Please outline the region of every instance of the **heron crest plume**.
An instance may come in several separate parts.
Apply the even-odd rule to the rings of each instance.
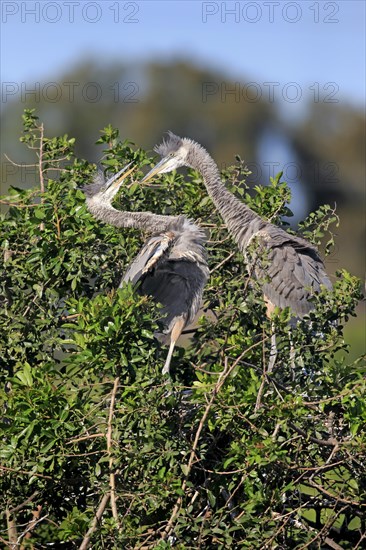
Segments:
[[[168,137],[164,139],[162,143],[154,147],[154,151],[160,155],[161,157],[165,157],[172,153],[176,153],[183,145],[184,140],[170,131],[167,131]]]
[[[220,176],[218,168],[216,164],[202,145],[192,139],[186,137],[182,138],[169,131],[168,136],[161,144],[156,146],[153,150],[168,162],[161,170],[161,173],[169,171],[183,166],[187,166],[196,169],[201,172],[210,173],[211,179],[215,179],[219,180]]]
[[[154,151],[158,153],[163,159],[168,159],[171,157],[176,160],[176,163],[171,164],[170,169],[177,168],[181,166],[191,166],[192,159],[191,158],[193,152],[198,151],[204,153],[206,152],[202,146],[190,138],[182,138],[169,131],[168,136],[160,145],[155,146]],[[169,171],[167,169],[163,171]]]

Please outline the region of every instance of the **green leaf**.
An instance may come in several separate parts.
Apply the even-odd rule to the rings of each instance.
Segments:
[[[18,370],[15,374],[16,377],[25,385],[31,387],[33,384],[33,379],[31,370],[31,366],[27,363],[24,363],[22,370]]]

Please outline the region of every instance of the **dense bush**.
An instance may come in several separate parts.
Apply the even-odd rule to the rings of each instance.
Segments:
[[[151,548],[346,549],[362,548],[366,541],[365,406],[365,368],[360,359],[349,365],[342,329],[360,297],[359,281],[344,270],[338,274],[333,291],[318,296],[311,320],[289,329],[287,311],[277,312],[273,322],[276,328],[278,355],[274,372],[266,373],[271,342],[271,322],[265,317],[259,282],[250,281],[241,256],[218,216],[197,172],[167,174],[152,185],[141,186],[135,181],[125,184],[115,204],[119,209],[148,210],[158,213],[183,213],[201,223],[209,236],[208,249],[211,274],[204,296],[205,312],[187,348],[176,349],[169,383],[160,376],[167,350],[153,338],[160,309],[149,298],[137,296],[129,285],[117,290],[121,274],[141,246],[142,236],[135,230],[120,231],[95,221],[85,209],[84,195],[77,187],[90,181],[96,167],[73,156],[74,141],[66,136],[49,139],[32,111],[25,113],[22,141],[35,151],[40,187],[29,190],[12,188],[2,202],[10,206],[1,219],[1,351],[1,466],[1,543],[8,548]],[[227,186],[260,214],[278,224],[288,211],[289,189],[278,177],[250,194],[245,184],[246,169],[239,157],[235,166],[222,172]],[[132,159],[141,167],[153,161],[129,142],[119,142],[117,131],[108,126],[99,141],[105,148],[102,165],[110,174]],[[324,242],[330,251],[334,240],[329,226],[338,220],[331,208],[323,207],[300,226],[304,235],[315,243]]]

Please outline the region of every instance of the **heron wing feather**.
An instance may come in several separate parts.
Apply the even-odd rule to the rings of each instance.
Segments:
[[[149,238],[139,253],[127,269],[121,281],[121,286],[123,282],[130,282],[135,285],[148,271],[154,268],[167,252],[174,242],[174,235],[168,232]]]
[[[263,291],[272,304],[281,308],[290,307],[296,316],[302,316],[310,311],[313,307],[309,299],[314,293],[321,291],[321,285],[331,289],[331,283],[325,271],[324,266],[314,247],[306,249],[303,243],[297,243],[298,249],[293,246],[292,240],[279,246],[271,247],[271,243],[266,242],[266,258],[255,268],[257,277],[261,279],[267,279],[263,286]]]
[[[150,238],[130,265],[122,279],[121,286],[124,282],[141,283],[137,290],[142,294],[152,296],[155,301],[163,305],[162,313],[164,316],[161,321],[165,333],[170,331],[177,317],[183,317],[187,323],[191,322],[198,311],[204,286],[209,274],[203,247],[193,243],[189,245],[187,235],[183,241],[179,233],[169,231]]]

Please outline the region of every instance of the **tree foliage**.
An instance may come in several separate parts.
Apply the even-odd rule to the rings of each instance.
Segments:
[[[271,341],[271,322],[267,319],[258,281],[253,281],[205,190],[200,174],[190,169],[186,175],[170,173],[151,185],[138,185],[139,173],[124,186],[115,204],[118,208],[171,214],[182,213],[198,221],[207,230],[211,276],[204,294],[204,311],[188,347],[175,350],[170,381],[160,375],[167,350],[154,339],[160,308],[147,297],[137,296],[129,284],[116,291],[122,272],[141,246],[142,237],[135,229],[121,231],[95,221],[86,210],[83,193],[76,188],[90,180],[97,167],[73,155],[74,140],[67,137],[48,138],[33,111],[25,111],[22,141],[35,152],[40,187],[25,191],[14,186],[2,200],[10,206],[1,219],[1,307],[0,311],[1,421],[0,480],[1,542],[7,548],[80,548],[246,548],[251,549],[361,548],[365,541],[366,476],[364,467],[366,438],[365,369],[362,358],[349,365],[342,330],[360,298],[360,282],[344,270],[338,273],[333,289],[315,297],[316,307],[307,320],[290,329],[288,311],[276,311],[272,320],[277,336],[278,354],[274,371],[267,373]],[[261,215],[277,223],[288,214],[289,189],[279,175],[250,194],[245,182],[248,171],[239,157],[236,165],[222,172],[227,186]],[[141,167],[154,161],[128,141],[118,141],[118,131],[108,126],[98,140],[105,148],[101,164],[109,174],[133,159]],[[316,244],[325,235],[328,251],[332,245],[331,222],[338,220],[333,210],[324,206],[301,224],[301,232]]]

